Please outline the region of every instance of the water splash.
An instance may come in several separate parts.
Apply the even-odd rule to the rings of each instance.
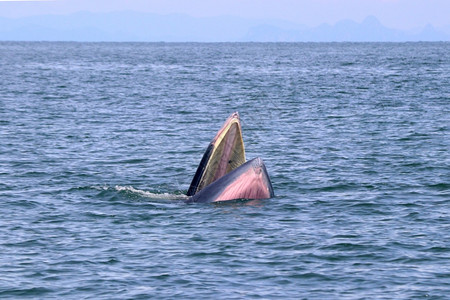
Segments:
[[[188,198],[188,196],[182,194],[162,193],[155,193],[148,191],[137,189],[131,186],[123,186],[115,185],[114,189],[119,192],[127,192],[139,195],[145,197],[153,199],[157,199],[178,200],[184,200]]]

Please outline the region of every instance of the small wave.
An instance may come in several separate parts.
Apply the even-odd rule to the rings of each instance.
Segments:
[[[154,199],[158,199],[179,200],[184,200],[188,198],[188,196],[181,194],[161,193],[154,193],[147,191],[137,189],[131,186],[120,186],[116,185],[114,189],[119,192],[128,192],[140,195],[141,196]]]
[[[109,191],[113,190],[113,191],[129,193],[137,195],[143,197],[154,199],[179,200],[184,200],[188,199],[188,196],[183,194],[167,193],[156,193],[148,191],[137,189],[131,186],[121,186],[117,185],[113,187],[106,185],[102,185],[100,186],[90,186],[89,188],[98,190],[103,191]]]

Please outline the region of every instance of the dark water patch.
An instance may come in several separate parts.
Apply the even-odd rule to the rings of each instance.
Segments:
[[[450,183],[441,182],[443,183],[430,184],[426,186],[426,187],[430,189],[439,191],[444,192],[449,192],[450,194]]]
[[[432,247],[426,250],[429,251],[430,251],[434,253],[439,253],[448,254],[450,249],[450,247],[443,247],[435,246],[437,247]]]
[[[0,296],[5,297],[39,297],[53,292],[54,290],[49,288],[39,287],[33,287],[29,288],[18,288],[6,289],[4,290],[0,289]]]
[[[30,240],[20,241],[9,243],[2,243],[2,246],[6,247],[23,248],[21,247],[25,248],[36,247],[45,245],[45,243],[44,242],[37,239],[32,239]]]

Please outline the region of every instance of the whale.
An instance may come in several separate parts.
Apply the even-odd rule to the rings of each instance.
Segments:
[[[245,199],[266,199],[274,197],[274,191],[270,178],[263,160],[258,157],[246,162],[245,151],[239,113],[235,112],[230,115],[209,144],[205,151],[189,187],[186,195],[190,197],[184,202],[188,203],[207,202],[218,202]]]

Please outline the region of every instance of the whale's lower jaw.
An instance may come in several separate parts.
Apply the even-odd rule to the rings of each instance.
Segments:
[[[188,203],[199,202],[216,202],[243,199],[267,199],[273,197],[274,193],[270,179],[263,161],[259,158],[252,159],[254,160],[249,161],[222,177],[215,181],[187,200]]]

